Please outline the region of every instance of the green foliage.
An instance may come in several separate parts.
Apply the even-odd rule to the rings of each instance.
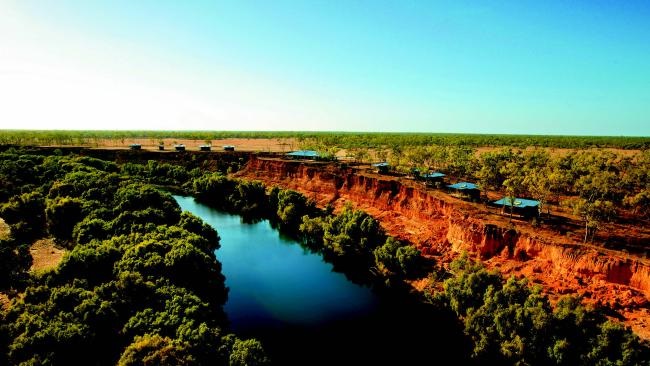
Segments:
[[[86,245],[78,245],[72,250],[66,254],[56,270],[57,276],[61,281],[70,281],[76,278],[80,278],[86,280],[91,284],[98,284],[109,281],[113,278],[113,269],[115,264],[122,256],[122,252],[115,240],[109,240],[101,242],[94,241]]]
[[[32,258],[27,245],[20,244],[16,241],[11,239],[6,240],[0,239],[0,290],[19,287],[27,280],[27,273],[32,263]]]
[[[0,206],[0,215],[10,227],[12,237],[18,240],[30,241],[43,235],[45,230],[45,199],[39,191],[34,191],[29,193],[25,193],[12,197],[9,202]]]
[[[519,280],[512,277],[504,283],[499,274],[487,272],[483,266],[464,255],[450,264],[453,276],[444,282],[444,296],[434,296],[434,301],[445,302],[462,319],[466,333],[472,341],[474,358],[481,363],[527,365],[636,365],[647,364],[650,348],[628,329],[607,319],[599,313],[585,309],[578,298],[567,297],[560,300],[553,312],[546,296],[542,295],[538,287],[531,288],[525,279]]]
[[[114,200],[114,211],[122,213],[129,211],[136,211],[150,209],[157,209],[164,212],[166,217],[171,213],[168,219],[172,222],[178,221],[180,217],[180,208],[176,202],[170,194],[162,191],[150,185],[144,185],[136,183],[132,183],[119,188],[115,194]]]
[[[258,341],[252,339],[243,341],[239,340],[235,341],[229,360],[229,366],[264,366],[270,364],[270,360],[266,355],[261,345]]]
[[[621,324],[608,320],[599,325],[599,333],[593,341],[593,346],[591,350],[587,355],[587,359],[595,364],[608,365],[630,365],[641,364],[641,362],[648,362],[650,353],[646,347],[642,347],[638,338]]]
[[[497,190],[501,188],[506,178],[503,174],[507,163],[512,160],[513,154],[511,149],[504,149],[494,152],[487,152],[480,155],[478,163],[480,167],[475,174],[480,186],[485,190]]]
[[[540,295],[540,289],[529,289],[526,279],[518,281],[511,277],[502,288],[489,287],[484,295],[483,304],[475,310],[470,311],[465,318],[465,327],[466,331],[474,341],[474,354],[479,357],[489,353],[498,354],[507,364],[531,364],[539,361],[541,357],[545,356],[547,339],[552,317],[548,299]]]
[[[352,259],[369,257],[374,249],[385,242],[386,236],[378,221],[363,211],[355,210],[348,205],[337,215],[331,217],[328,224],[325,228],[323,238],[323,250],[326,255],[342,258],[348,258]]]
[[[226,290],[223,284],[224,278],[221,272],[221,265],[215,260],[214,253],[202,250],[210,247],[206,239],[178,228],[166,228],[162,227],[159,231],[141,236],[133,236],[137,243],[125,250],[123,256],[115,265],[115,270],[119,272],[136,272],[141,274],[145,280],[154,280],[160,278],[166,278],[174,283],[194,291],[203,298],[209,299],[214,303],[221,303],[226,301]],[[201,282],[195,279],[201,277]]]
[[[0,288],[13,288],[27,283],[23,296],[15,298],[9,311],[0,315],[0,363],[22,365],[67,365],[74,364],[115,365],[204,364],[227,365],[234,345],[240,342],[236,337],[222,335],[226,322],[222,307],[227,295],[220,264],[213,253],[219,246],[219,237],[216,231],[189,213],[181,214],[179,207],[171,195],[126,176],[118,176],[116,164],[90,158],[58,157],[25,160],[37,174],[30,178],[37,190],[15,195],[0,207],[0,213],[19,235],[0,242]],[[70,243],[71,249],[55,270],[28,279],[27,273],[31,260],[28,249],[18,238],[33,238],[43,234],[46,222],[49,230],[56,238]],[[238,354],[249,354],[245,360],[254,360],[260,349],[238,347]],[[251,186],[241,186],[242,196],[254,197],[245,190]],[[44,198],[41,192],[48,192],[48,199]],[[7,192],[14,192],[14,187],[8,187]]]
[[[199,365],[193,357],[191,353],[189,344],[155,334],[151,335],[137,336],[133,342],[127,347],[117,363],[120,366],[180,366]]]
[[[107,238],[111,229],[111,225],[104,220],[91,216],[87,216],[73,228],[72,236],[78,244],[85,244],[93,240],[102,240]]]
[[[431,268],[434,263],[426,263],[421,255],[420,251],[412,246],[401,242],[392,237],[388,237],[383,245],[374,249],[373,253],[375,259],[375,263],[378,269],[390,276],[396,276],[402,278],[415,278],[423,276],[428,271],[426,267]]]
[[[210,173],[194,179],[192,182],[192,188],[195,195],[196,199],[209,205],[230,212],[237,212],[245,216],[254,217],[264,216],[267,212],[266,204],[267,200],[265,188],[260,182],[253,182],[242,180],[230,179],[218,173]]]
[[[47,200],[45,211],[48,229],[50,233],[56,238],[63,241],[69,241],[72,237],[72,232],[75,226],[82,218],[82,211],[83,201],[77,198],[63,197],[57,197],[54,199]]]
[[[180,186],[189,181],[191,175],[186,168],[182,166],[163,163],[154,160],[150,160],[145,164],[140,164],[128,162],[122,165],[120,168],[123,173],[136,179],[141,179],[149,183],[163,185]]]
[[[270,191],[269,203],[270,209],[276,213],[273,219],[277,221],[282,229],[292,232],[299,229],[304,215],[312,216],[318,211],[314,202],[307,199],[304,195],[292,190],[281,190],[276,188]]]
[[[482,304],[483,298],[483,294],[487,291],[489,287],[501,288],[501,278],[499,274],[487,271],[481,264],[470,259],[465,252],[462,257],[452,262],[450,268],[454,276],[445,281],[444,285],[445,293],[449,300],[451,308],[460,316],[464,316],[471,310],[475,310]]]
[[[208,245],[202,248],[204,252],[210,253],[220,248],[220,238],[216,230],[212,227],[204,222],[198,217],[189,212],[183,211],[178,226],[205,239],[206,239]]]

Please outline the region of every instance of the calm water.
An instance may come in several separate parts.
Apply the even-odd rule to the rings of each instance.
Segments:
[[[192,197],[174,196],[181,208],[198,216],[217,230],[221,238],[221,247],[216,253],[230,291],[225,309],[233,329],[239,336],[260,338],[276,365],[344,364],[359,363],[389,364],[396,361],[402,364],[431,364],[430,351],[450,351],[449,339],[454,339],[455,334],[444,334],[449,326],[417,306],[380,298],[369,289],[349,282],[343,274],[332,271],[332,265],[323,261],[322,256],[307,251],[292,239],[283,236],[266,221],[246,223],[239,216],[224,213],[194,201]],[[427,355],[425,362],[416,357],[414,351],[421,346]]]
[[[378,300],[369,289],[348,282],[343,274],[332,272],[332,265],[323,261],[319,255],[308,252],[291,239],[281,236],[266,220],[255,223],[243,223],[240,216],[223,213],[196,202],[190,197],[175,197],[181,208],[198,216],[217,230],[221,238],[221,247],[217,252],[217,258],[222,264],[222,270],[229,288],[229,296],[225,308],[234,331],[246,331],[252,328],[283,326],[318,326],[343,317],[356,316],[374,309]]]

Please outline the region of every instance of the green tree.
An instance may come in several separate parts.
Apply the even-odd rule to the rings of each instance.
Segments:
[[[12,197],[10,201],[0,206],[0,215],[10,227],[12,237],[18,240],[30,241],[43,235],[45,230],[45,217],[44,213],[45,205],[44,197],[37,191],[25,193]]]
[[[154,335],[137,336],[134,340],[124,351],[117,364],[120,366],[180,366],[199,365],[192,356],[189,344],[154,334]]]
[[[323,237],[325,254],[336,258],[354,261],[359,260],[363,262],[370,258],[374,249],[385,242],[386,238],[384,231],[376,220],[366,213],[359,210],[355,210],[348,204],[338,215],[330,218],[329,223],[325,228]]]
[[[587,355],[587,359],[595,364],[610,365],[639,365],[648,362],[650,354],[646,348],[642,347],[639,338],[623,326],[612,321],[608,320],[600,324],[599,329],[600,331],[593,341],[593,347]]]
[[[21,286],[28,278],[28,271],[32,263],[32,257],[29,251],[29,247],[11,239],[0,239],[0,290],[23,287]]]
[[[82,211],[83,201],[77,198],[65,197],[57,197],[47,201],[45,209],[46,219],[49,232],[60,241],[69,242],[72,238],[72,233],[75,226],[82,218]]]
[[[375,248],[373,252],[375,260],[375,264],[379,270],[392,276],[396,276],[406,278],[414,278],[423,274],[425,262],[419,250],[408,244],[402,243],[392,237],[388,237],[383,245]],[[429,263],[429,268],[432,263]]]
[[[236,340],[232,348],[229,361],[229,366],[265,366],[270,364],[270,361],[263,349],[259,341],[252,339],[247,340]]]
[[[573,212],[582,218],[585,225],[585,231],[584,242],[594,238],[597,231],[605,221],[609,221],[615,213],[614,204],[611,199],[616,182],[615,174],[609,171],[592,171],[588,174],[581,176],[576,183],[576,189],[580,196],[572,202]]]
[[[314,202],[307,199],[304,195],[292,190],[275,190],[271,192],[272,197],[271,199],[272,205],[275,209],[276,217],[282,229],[292,232],[299,230],[304,215],[313,215],[317,210]]]
[[[513,158],[513,152],[509,149],[504,149],[496,152],[487,152],[480,155],[478,161],[478,166],[480,167],[475,174],[478,180],[479,185],[487,197],[488,190],[500,190],[506,178],[503,173],[504,168],[507,162]]]
[[[466,252],[460,258],[451,262],[450,267],[453,276],[444,282],[444,289],[451,308],[458,316],[465,316],[471,310],[473,311],[481,306],[483,301],[483,294],[491,287],[497,289],[501,289],[501,278],[499,274],[489,271],[481,264],[469,258]]]

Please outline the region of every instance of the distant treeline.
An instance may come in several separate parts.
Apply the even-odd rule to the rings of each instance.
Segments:
[[[204,141],[228,138],[272,138],[285,139],[294,138],[317,145],[333,146],[340,148],[381,148],[399,146],[426,146],[430,145],[451,146],[501,146],[526,147],[531,146],[557,148],[599,148],[650,149],[650,137],[602,136],[575,136],[484,134],[422,133],[338,132],[278,131],[112,131],[107,130],[95,131],[61,130],[0,130],[0,144],[33,145],[48,145],[52,144],[69,145],[93,145],[104,139],[147,139],[158,140],[166,138],[200,140]]]

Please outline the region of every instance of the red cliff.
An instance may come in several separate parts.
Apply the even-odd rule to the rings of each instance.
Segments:
[[[482,259],[488,267],[498,269],[506,275],[525,275],[534,283],[541,284],[551,298],[561,294],[573,293],[583,296],[586,302],[602,304],[619,311],[640,335],[646,338],[650,337],[650,266],[647,261],[620,253],[578,243],[544,228],[533,228],[528,223],[518,222],[512,227],[506,219],[483,206],[462,201],[435,190],[428,190],[418,183],[409,180],[368,174],[349,168],[343,168],[330,164],[253,158],[237,176],[261,181],[268,185],[275,185],[299,191],[322,205],[331,204],[340,209],[347,200],[377,218],[391,235],[407,240],[428,255],[436,256],[439,261],[447,262],[465,250]]]

